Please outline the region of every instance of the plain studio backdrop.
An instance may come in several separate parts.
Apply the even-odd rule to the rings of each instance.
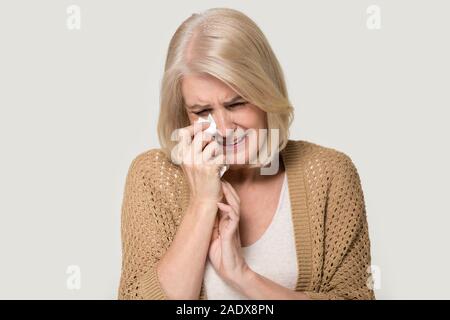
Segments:
[[[450,258],[448,253],[450,216],[448,198],[450,173],[449,130],[450,21],[448,1],[373,0],[335,1],[108,1],[104,0],[40,1],[2,0],[0,4],[0,255],[0,299],[116,299],[121,265],[120,213],[126,174],[133,157],[146,150],[159,147],[156,133],[160,83],[169,40],[181,22],[192,14],[213,7],[229,7],[243,11],[258,24],[267,37],[284,70],[291,100],[295,108],[295,119],[291,129],[291,139],[303,139],[345,152],[353,159],[361,178],[366,201],[377,299],[450,299]],[[80,29],[73,23],[78,11]]]

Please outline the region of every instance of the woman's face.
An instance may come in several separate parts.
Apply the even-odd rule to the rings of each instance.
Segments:
[[[200,118],[207,118],[210,113],[216,123],[218,132],[222,139],[218,140],[227,159],[227,164],[240,164],[249,163],[249,159],[255,159],[258,147],[259,129],[266,129],[266,113],[256,106],[248,102],[242,98],[226,84],[214,77],[206,75],[189,75],[184,77],[182,81],[182,93],[186,109],[191,125]],[[249,139],[256,142],[250,144]]]

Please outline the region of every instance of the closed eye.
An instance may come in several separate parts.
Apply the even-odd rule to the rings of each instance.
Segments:
[[[195,114],[199,116],[207,116],[210,109],[206,109],[198,112],[192,112]],[[235,108],[242,105],[246,105],[248,103],[246,102],[238,102],[231,105],[227,106],[227,108]]]
[[[199,116],[203,116],[208,114],[206,113],[210,110],[204,110],[197,112],[192,112],[195,114]]]
[[[233,107],[241,106],[239,105],[244,105],[247,103],[245,102],[238,102],[236,103],[235,103],[231,105],[228,106],[228,108],[230,107],[234,108]]]

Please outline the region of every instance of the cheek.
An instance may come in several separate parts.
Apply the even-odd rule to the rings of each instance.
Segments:
[[[245,124],[243,123],[244,126],[248,128],[266,128],[266,113],[257,107],[253,106],[245,110],[245,115],[242,116],[242,119],[245,119]]]
[[[197,116],[196,118],[192,113],[186,111],[187,116],[191,125],[192,124],[196,121]]]

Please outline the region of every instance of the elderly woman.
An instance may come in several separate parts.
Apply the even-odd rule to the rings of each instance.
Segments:
[[[342,152],[302,140],[289,140],[289,127],[293,118],[293,109],[289,101],[283,74],[279,63],[265,37],[256,24],[241,12],[230,9],[211,9],[199,14],[195,14],[182,23],[175,33],[169,45],[162,85],[158,133],[162,148],[145,151],[133,160],[127,176],[122,209],[122,240],[123,260],[118,299],[374,299],[370,283],[370,246],[363,193],[358,173],[351,159]],[[253,161],[257,155],[264,153],[260,144],[251,144],[249,131],[255,137],[267,141],[271,151],[264,161]],[[212,116],[217,128],[217,138],[204,133],[211,124],[196,121]],[[271,174],[264,174],[262,170],[268,166],[268,159],[279,164]],[[277,130],[278,139],[272,139],[269,135],[270,130]],[[228,169],[221,178],[223,164]],[[191,161],[193,154],[202,161]]]

